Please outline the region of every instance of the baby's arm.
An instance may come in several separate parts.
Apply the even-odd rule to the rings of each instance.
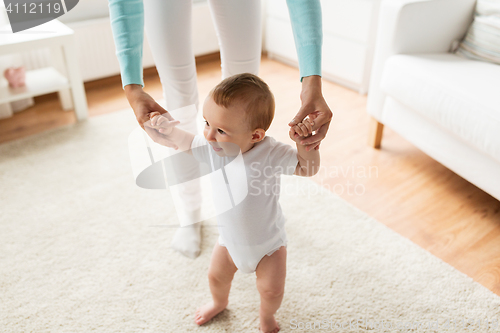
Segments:
[[[153,140],[155,142],[175,149],[179,149],[187,153],[191,153],[191,145],[194,138],[194,134],[178,128],[175,126],[180,123],[178,120],[170,119],[158,112],[152,112],[150,115],[150,124],[145,123],[145,129],[148,134]]]
[[[300,123],[290,128],[289,134],[291,139],[296,142],[298,152],[297,156],[298,162],[296,169],[294,173],[296,175],[308,177],[313,176],[318,172],[320,165],[320,157],[319,150],[313,149],[306,151],[306,146],[299,143],[312,133],[312,125],[309,119],[307,118]]]

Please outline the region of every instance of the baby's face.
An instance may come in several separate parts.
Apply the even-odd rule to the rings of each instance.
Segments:
[[[213,99],[209,96],[205,101],[203,109],[203,116],[205,120],[204,135],[218,156],[237,156],[239,152],[243,153],[252,148],[254,143],[261,140],[255,140],[255,136],[246,123],[245,111],[241,105],[236,102],[228,108],[217,105]]]

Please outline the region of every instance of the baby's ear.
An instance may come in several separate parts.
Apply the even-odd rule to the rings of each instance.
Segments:
[[[255,143],[258,142],[259,142],[264,139],[265,135],[265,130],[258,128],[259,129],[255,129],[252,134],[252,138],[251,142]]]

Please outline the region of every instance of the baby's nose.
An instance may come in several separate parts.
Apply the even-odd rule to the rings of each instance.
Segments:
[[[209,130],[207,134],[206,139],[209,141],[216,141],[215,138],[215,131]]]

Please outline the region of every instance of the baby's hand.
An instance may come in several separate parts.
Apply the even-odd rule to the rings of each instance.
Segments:
[[[300,141],[309,136],[312,134],[312,129],[313,123],[309,118],[305,118],[302,122],[295,125],[290,128],[289,133],[291,139],[300,145]]]
[[[153,112],[149,114],[150,118],[151,126],[154,129],[158,130],[158,132],[166,136],[170,135],[172,133],[173,129],[176,125],[180,123],[180,121],[176,120],[169,120],[167,117],[163,116],[158,112]]]

